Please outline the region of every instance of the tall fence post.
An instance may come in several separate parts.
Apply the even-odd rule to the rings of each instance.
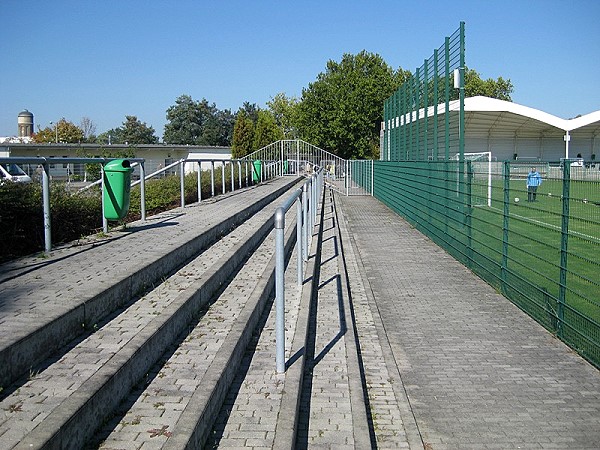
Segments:
[[[503,164],[503,227],[502,252],[501,275],[501,291],[504,295],[506,292],[506,281],[508,266],[509,233],[509,217],[510,209],[509,211],[510,201],[510,162],[506,161]]]
[[[563,163],[562,209],[561,224],[561,238],[560,261],[558,308],[557,314],[558,318],[558,335],[562,340],[564,329],[564,307],[566,302],[568,254],[569,212],[570,206],[570,180],[571,160],[565,159]]]
[[[276,210],[274,222],[275,231],[276,263],[275,290],[276,298],[275,302],[276,314],[276,369],[279,374],[285,372],[285,318],[284,314],[285,302],[285,287],[284,278],[285,274],[284,243],[285,215],[284,208],[280,207]]]

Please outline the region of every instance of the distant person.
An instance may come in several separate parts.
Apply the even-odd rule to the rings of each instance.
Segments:
[[[527,182],[528,202],[536,202],[536,195],[538,187],[542,184],[542,178],[538,171],[533,166],[527,176]]]

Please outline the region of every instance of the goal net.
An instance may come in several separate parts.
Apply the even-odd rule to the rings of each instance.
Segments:
[[[467,180],[470,190],[470,198],[472,206],[491,206],[492,194],[492,156],[491,152],[475,152],[471,153],[464,153],[464,160],[466,164],[465,170],[467,171]],[[460,155],[458,152],[452,159],[458,161]]]

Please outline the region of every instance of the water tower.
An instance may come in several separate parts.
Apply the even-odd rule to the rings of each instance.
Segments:
[[[19,113],[18,118],[18,137],[31,137],[33,133],[34,125],[34,115],[26,109]]]

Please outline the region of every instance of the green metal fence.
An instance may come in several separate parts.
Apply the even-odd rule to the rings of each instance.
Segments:
[[[535,201],[529,201],[525,178],[529,169],[516,162],[495,162],[490,165],[466,161],[462,175],[459,161],[392,162],[376,161],[374,167],[374,195],[481,277],[596,366],[600,367],[600,261],[597,256],[600,252],[600,174],[598,170],[564,164],[537,163],[544,181],[537,191]],[[466,180],[464,184],[459,183],[461,176]]]
[[[465,57],[465,23],[461,22],[460,27],[450,36],[445,39],[444,45],[434,51],[433,55],[425,61],[401,87],[384,102],[384,123],[383,146],[381,150],[381,161],[408,161],[447,160],[454,154],[462,155],[464,151],[464,83]]]
[[[493,162],[487,153],[464,155],[464,100],[465,28],[462,22],[459,29],[418,69],[408,81],[385,102],[381,161],[374,161],[372,178],[356,179],[361,184],[373,183],[373,194],[490,284],[596,366],[600,368],[600,264],[598,256],[600,247],[600,173],[597,169],[581,167],[574,161],[535,163],[544,180],[534,199],[528,197],[525,179],[531,167],[518,161]]]

